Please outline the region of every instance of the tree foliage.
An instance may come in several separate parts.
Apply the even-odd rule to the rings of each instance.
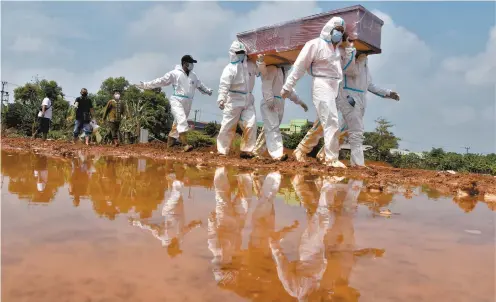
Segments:
[[[390,149],[398,148],[400,139],[395,136],[390,130],[394,125],[390,123],[390,122],[383,118],[379,118],[375,121],[377,125],[374,132],[364,132],[364,144],[369,145],[373,148],[367,152],[367,158],[371,160],[378,160],[376,161],[387,160],[390,156]]]
[[[65,119],[69,106],[65,99],[61,88],[55,81],[41,80],[36,80],[23,86],[14,89],[14,103],[9,103],[1,120],[7,128],[15,128],[23,134],[30,136],[36,125],[37,115],[41,107],[42,100],[47,96],[52,99],[52,129],[57,130],[63,129],[65,125]]]
[[[441,171],[451,170],[461,172],[465,172],[487,174],[496,175],[496,154],[480,155],[482,154],[461,154],[450,152],[446,152],[440,148],[434,148],[429,152],[423,152],[422,156],[412,153],[405,155],[400,155],[392,156],[390,163],[394,166],[400,168],[410,168],[434,170],[443,170]]]
[[[301,127],[301,131],[297,133],[292,133],[288,135],[283,135],[283,145],[285,148],[292,149],[296,149],[300,141],[304,138],[308,131],[312,128],[313,124],[309,122],[308,123],[304,125]]]
[[[205,133],[210,136],[212,137],[216,135],[219,132],[221,125],[215,122],[209,122],[205,127]]]

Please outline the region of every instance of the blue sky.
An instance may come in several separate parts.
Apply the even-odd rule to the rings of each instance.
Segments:
[[[132,82],[154,79],[173,68],[183,53],[190,53],[199,60],[195,71],[204,82],[216,91],[221,70],[226,63],[228,47],[238,32],[338,8],[354,5],[358,2],[167,2],[1,2],[2,28],[2,80],[17,84],[24,84],[36,74],[61,83],[67,95],[76,96],[83,86],[95,91],[103,79],[109,76],[124,76]],[[373,130],[376,117],[385,116],[395,124],[393,131],[403,139],[400,147],[418,151],[439,147],[458,152],[464,151],[463,146],[472,146],[471,151],[486,153],[496,150],[495,116],[496,32],[494,28],[496,6],[495,2],[361,2],[363,6],[375,13],[385,21],[382,33],[382,55],[370,57],[370,64],[375,83],[398,91],[403,99],[398,103],[369,96],[365,122],[366,130]],[[221,111],[215,108],[215,95],[210,98],[197,94],[192,109],[201,109],[200,118],[205,121],[220,120]],[[293,118],[315,119],[314,108],[305,113],[291,103],[287,103],[284,123]],[[311,106],[310,82],[307,75],[297,86],[300,96]],[[261,99],[260,84],[255,87],[257,111]],[[170,94],[170,88],[163,88],[166,94]],[[15,85],[8,85],[11,92]]]

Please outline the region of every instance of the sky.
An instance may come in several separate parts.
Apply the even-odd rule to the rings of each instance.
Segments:
[[[123,2],[116,1],[76,2],[9,2],[1,1],[1,79],[8,82],[6,89],[13,99],[13,88],[31,81],[35,76],[60,83],[71,102],[83,86],[95,94],[103,80],[109,77],[125,76],[132,84],[154,79],[173,69],[184,54],[190,54],[199,61],[194,70],[201,80],[215,91],[211,97],[196,93],[192,110],[199,110],[197,119],[204,121],[222,120],[222,111],[216,107],[217,90],[222,69],[229,62],[228,50],[237,33],[343,7],[354,5],[359,2],[318,2],[312,1],[270,2]],[[377,117],[384,117],[394,124],[392,131],[401,139],[400,148],[415,151],[427,151],[434,147],[456,152],[465,152],[464,146],[474,153],[496,153],[496,2],[361,2],[360,4],[383,20],[381,48],[382,54],[369,56],[369,67],[375,84],[397,91],[401,97],[401,102],[379,98],[369,93],[365,119],[365,131],[373,131]],[[309,106],[310,110],[306,113],[291,102],[287,102],[283,123],[293,119],[306,118],[314,122],[316,115],[311,98],[310,76],[306,75],[296,86],[299,95]],[[261,86],[258,79],[254,91],[256,100],[257,120],[261,120],[260,110]],[[169,96],[172,92],[172,87],[162,89]]]

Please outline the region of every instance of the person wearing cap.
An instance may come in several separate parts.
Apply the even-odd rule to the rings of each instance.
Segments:
[[[113,99],[109,100],[106,106],[104,115],[102,120],[108,120],[111,133],[113,141],[115,146],[119,146],[119,137],[120,137],[119,133],[120,123],[122,118],[126,112],[126,107],[124,102],[120,98],[120,90],[114,90],[114,95]]]
[[[196,74],[192,71],[194,66],[198,62],[189,55],[184,55],[181,60],[181,65],[176,65],[175,69],[156,79],[148,82],[141,82],[136,86],[142,89],[152,89],[172,85],[173,89],[173,94],[170,98],[171,109],[174,120],[171,131],[169,133],[167,143],[168,147],[173,146],[175,142],[179,139],[183,146],[185,152],[191,151],[194,148],[188,144],[186,136],[188,129],[189,131],[188,119],[196,89],[197,89],[203,94],[211,96],[213,91],[202,83]]]

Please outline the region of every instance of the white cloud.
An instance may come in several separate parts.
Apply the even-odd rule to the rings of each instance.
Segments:
[[[473,150],[489,153],[495,144],[490,140],[495,137],[494,105],[495,93],[488,84],[494,83],[494,71],[496,31],[493,27],[485,49],[475,56],[439,59],[444,54],[438,54],[417,35],[410,30],[396,24],[391,17],[379,11],[374,11],[385,22],[382,34],[382,54],[369,57],[370,68],[376,84],[398,91],[403,99],[398,103],[369,95],[369,103],[366,114],[366,131],[375,128],[374,120],[381,115],[395,123],[394,133],[404,139],[402,146],[411,150],[429,149],[433,145],[450,146],[454,149],[462,145],[471,145]],[[59,81],[68,95],[77,95],[81,87],[86,87],[91,91],[97,91],[102,80],[110,76],[124,76],[132,82],[153,79],[172,69],[179,61],[183,54],[188,53],[199,60],[194,70],[208,86],[216,90],[222,69],[228,61],[228,48],[236,33],[251,29],[317,13],[319,9],[315,2],[260,2],[255,9],[242,13],[225,9],[213,2],[188,2],[184,3],[156,3],[123,29],[124,45],[117,45],[132,54],[123,57],[116,51],[116,60],[105,66],[86,66],[82,69],[68,70],[63,68],[45,69],[18,69],[12,64],[1,66],[4,77],[15,83],[22,84],[36,74]],[[218,119],[221,112],[215,107],[215,95],[210,97],[197,94],[193,107],[202,110],[202,120]],[[285,113],[285,122],[292,118],[307,118],[314,121],[315,113],[312,105],[307,114],[289,101]],[[298,83],[297,88],[302,98],[311,105],[310,80],[307,76]],[[260,85],[257,80],[254,93],[258,104],[261,98]],[[487,133],[488,137],[484,139],[474,133]],[[65,30],[56,29],[57,35],[67,34]],[[25,42],[24,47],[29,43],[37,45],[35,40]],[[165,92],[170,93],[170,88],[164,88]],[[44,53],[38,59],[43,60]],[[285,12],[279,14],[268,12]]]
[[[48,55],[74,55],[74,52],[61,45],[55,41],[51,41],[40,37],[24,36],[16,36],[14,42],[10,47],[10,50],[17,52],[18,54],[22,54],[26,53],[31,54],[37,54],[42,53]]]
[[[470,57],[466,56],[451,58],[446,59],[443,63],[443,67],[448,71],[455,72],[461,74],[470,85],[485,85],[494,86],[496,82],[496,25],[490,31],[489,39],[486,45],[485,51],[475,56]]]

